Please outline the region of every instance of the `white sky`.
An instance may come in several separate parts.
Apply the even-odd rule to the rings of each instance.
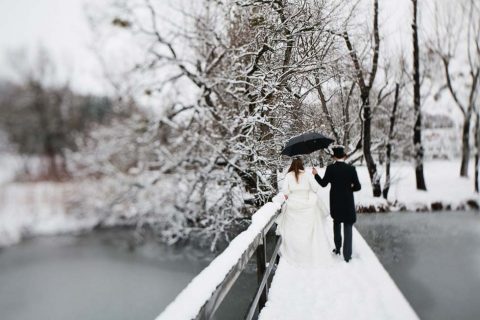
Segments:
[[[9,60],[13,50],[24,48],[31,56],[40,45],[44,46],[52,55],[53,61],[60,66],[64,75],[68,74],[73,87],[78,90],[85,92],[101,93],[106,91],[107,86],[103,80],[102,71],[96,58],[89,46],[92,42],[92,35],[84,13],[84,5],[93,3],[97,6],[109,0],[0,0],[0,78],[11,78],[15,74],[10,65]],[[398,53],[398,49],[403,47],[406,52],[406,57],[410,59],[411,23],[411,0],[381,0],[380,5],[380,17],[382,44],[382,55],[387,56]],[[427,21],[431,16],[432,12],[426,8],[420,11],[422,20]],[[371,13],[372,0],[363,0],[362,6]],[[365,19],[366,23],[371,24],[370,15],[358,15],[357,20]],[[449,0],[429,0],[429,6],[436,2],[444,2]],[[167,4],[170,0],[157,0],[160,5]],[[119,38],[120,42],[129,42],[128,38]],[[124,43],[125,55],[129,44]],[[187,1],[172,0],[176,4]],[[448,112],[449,106],[440,108]],[[120,56],[123,52],[117,51]]]
[[[61,72],[65,74],[71,72],[70,80],[75,89],[90,92],[104,92],[104,87],[99,66],[95,57],[88,48],[91,41],[91,33],[84,15],[83,6],[85,2],[94,0],[0,0],[0,78],[10,78],[16,74],[10,65],[11,54],[18,49],[24,49],[28,55],[32,55],[39,46],[44,46],[52,55],[53,61],[62,66]]]

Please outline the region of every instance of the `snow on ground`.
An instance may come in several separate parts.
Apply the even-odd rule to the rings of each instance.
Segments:
[[[0,162],[0,247],[6,245],[18,242],[22,237],[32,235],[61,233],[87,229],[92,227],[99,221],[92,221],[93,217],[80,219],[66,213],[64,204],[67,193],[74,192],[76,185],[65,183],[61,184],[48,182],[26,183],[16,183],[10,182],[14,177],[15,173],[21,166],[18,158],[2,156]],[[389,195],[388,202],[381,198],[374,198],[371,194],[370,180],[365,166],[356,167],[362,184],[362,190],[355,194],[356,205],[363,211],[381,210],[403,210],[414,211],[431,209],[433,203],[441,203],[444,208],[450,209],[468,208],[467,201],[473,200],[480,203],[479,195],[473,192],[473,163],[471,163],[471,178],[460,178],[458,174],[459,170],[459,161],[438,161],[425,162],[425,173],[428,191],[424,192],[415,190],[415,179],[413,167],[406,163],[397,163],[392,166],[392,185]],[[318,194],[328,208],[329,188],[320,188]],[[323,176],[324,168],[319,170]]]
[[[64,202],[66,194],[72,186],[64,183],[42,182],[35,183],[11,183],[0,186],[0,247],[12,244],[20,241],[23,237],[33,235],[54,234],[72,232],[92,227],[96,222],[84,219],[80,220],[65,213],[65,207]]]
[[[3,184],[7,183],[13,179],[17,171],[21,166],[21,162],[19,158],[15,156],[13,156],[2,154],[0,157],[0,186]]]
[[[415,186],[415,177],[413,168],[409,165],[395,166],[394,177],[397,181],[390,192],[389,199],[396,200],[406,206],[408,210],[413,210],[423,205],[430,207],[432,203],[437,202],[450,205],[453,209],[465,204],[469,200],[480,200],[480,195],[474,192],[474,183],[473,179],[474,169],[474,164],[472,160],[470,163],[470,178],[463,178],[459,177],[460,165],[459,161],[442,161],[431,161],[425,163],[425,176],[428,192],[418,191],[410,186]]]
[[[341,257],[336,256],[333,264],[312,268],[301,268],[290,265],[285,261],[281,259],[273,279],[266,304],[259,317],[260,320],[323,319],[348,320],[352,319],[363,320],[379,319],[400,320],[419,319],[409,304],[359,233],[354,229],[353,240],[353,253],[352,260],[347,264]],[[329,239],[333,239],[332,230],[332,222],[330,218],[325,229]],[[333,249],[333,241],[330,241]]]
[[[372,196],[372,192],[369,175],[366,166],[361,166],[357,167],[357,172],[363,189],[355,193],[355,201],[358,208],[362,210],[370,211],[372,208],[378,210],[387,210],[422,211],[431,210],[434,203],[441,203],[444,209],[450,207],[451,210],[468,208],[467,201],[473,200],[480,204],[480,198],[479,194],[474,192],[474,184],[473,180],[474,166],[473,160],[470,164],[470,178],[459,178],[460,160],[434,160],[424,163],[424,171],[428,192],[416,190],[415,177],[413,165],[408,163],[394,163],[391,170],[392,180],[387,202],[382,198],[376,198]],[[328,204],[328,198],[329,186],[319,192],[321,199]],[[323,177],[325,168],[318,170]],[[383,173],[384,167],[379,167]],[[383,186],[384,177],[382,177],[382,188]]]

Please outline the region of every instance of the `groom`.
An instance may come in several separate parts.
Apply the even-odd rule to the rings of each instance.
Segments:
[[[313,167],[312,171],[316,180],[322,187],[326,187],[329,183],[331,184],[330,195],[330,214],[334,221],[334,235],[335,249],[332,251],[336,254],[340,254],[340,249],[342,245],[341,224],[343,223],[344,234],[343,251],[343,255],[346,262],[351,261],[352,249],[352,229],[353,225],[356,221],[356,216],[353,192],[362,189],[354,166],[345,163],[346,155],[343,146],[332,146],[333,156],[335,162],[327,167],[323,179],[318,174],[317,170]]]

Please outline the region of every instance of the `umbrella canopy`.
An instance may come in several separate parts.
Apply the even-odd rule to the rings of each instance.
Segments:
[[[321,149],[327,148],[334,140],[323,135],[319,133],[305,133],[301,135],[291,138],[287,143],[285,147],[282,151],[282,155],[292,156],[299,155],[308,154]]]

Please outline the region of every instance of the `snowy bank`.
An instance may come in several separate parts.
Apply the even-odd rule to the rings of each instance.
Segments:
[[[66,202],[70,195],[78,191],[78,185],[74,183],[38,182],[13,182],[18,173],[25,169],[26,161],[30,172],[36,173],[40,172],[39,158],[31,158],[27,159],[16,155],[8,154],[1,154],[0,159],[0,247],[14,244],[29,236],[68,233],[81,231],[92,228],[98,223],[90,218],[80,217],[67,213]]]
[[[95,192],[96,188],[92,185],[93,181],[65,183],[42,182],[30,183],[18,183],[10,182],[19,166],[19,162],[13,157],[0,157],[0,234],[0,247],[18,242],[24,237],[36,235],[75,232],[89,230],[101,223],[103,226],[134,225],[138,220],[147,223],[168,220],[171,215],[176,215],[175,210],[167,210],[161,215],[148,216],[149,212],[157,212],[153,209],[167,207],[161,194],[176,192],[176,188],[156,188],[152,191],[141,189],[138,198],[142,200],[141,205],[142,210],[138,210],[138,204],[130,201],[125,201],[125,205],[117,205],[110,208],[103,215],[78,207],[75,214],[66,208],[66,201],[71,200],[72,196],[85,197],[81,190]],[[371,196],[371,187],[367,169],[363,166],[356,167],[363,189],[355,195],[358,212],[413,211],[478,209],[480,198],[473,190],[473,177],[463,178],[458,177],[459,161],[430,161],[425,163],[425,174],[428,191],[416,191],[415,186],[415,177],[412,165],[405,163],[396,163],[392,165],[392,183],[388,200]],[[319,188],[318,194],[327,207],[329,202],[329,188]],[[469,171],[473,175],[473,162]],[[175,232],[183,231],[179,225]],[[322,176],[325,168],[318,170]],[[107,183],[103,186],[108,188],[112,186]],[[90,200],[98,200],[92,196]]]
[[[453,161],[445,160],[435,160],[424,163],[424,172],[428,191],[416,191],[415,176],[413,165],[408,163],[393,163],[391,170],[391,185],[387,200],[380,198],[373,197],[370,180],[366,166],[358,166],[357,171],[363,189],[355,193],[355,200],[358,212],[414,211],[455,210],[478,209],[480,205],[480,195],[474,192],[474,184],[473,180],[474,164],[471,160],[470,178],[459,178],[459,171],[460,165],[458,160]],[[319,191],[320,198],[328,205],[328,198],[329,186]],[[384,184],[383,168],[379,167],[382,171],[382,187]],[[318,171],[323,175],[325,167]]]
[[[64,183],[42,182],[34,183],[11,183],[0,186],[0,247],[16,243],[25,237],[35,235],[43,235],[75,232],[86,229],[92,228],[97,222],[90,219],[78,218],[66,213],[65,208],[65,200],[69,192],[72,192],[75,186]]]

